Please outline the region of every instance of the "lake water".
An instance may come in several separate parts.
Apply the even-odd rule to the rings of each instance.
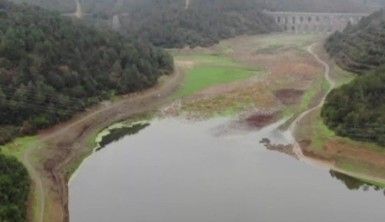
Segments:
[[[351,178],[331,172],[326,169],[312,167],[280,153],[269,151],[259,142],[264,138],[284,142],[273,126],[260,131],[239,129],[231,120],[221,118],[208,121],[190,121],[181,119],[167,118],[152,121],[150,125],[134,135],[128,136],[107,146],[94,154],[84,162],[71,181],[69,191],[70,222],[236,222],[373,222],[385,220],[385,199],[383,191],[371,188]]]

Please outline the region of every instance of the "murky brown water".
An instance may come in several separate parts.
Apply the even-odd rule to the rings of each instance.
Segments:
[[[150,125],[135,135],[131,135],[107,146],[86,160],[70,183],[70,222],[238,222],[370,222],[383,221],[385,217],[385,198],[383,192],[367,186],[351,178],[322,169],[318,169],[297,161],[293,158],[279,153],[268,151],[258,142],[267,137],[274,141],[281,140],[280,134],[268,128],[261,131],[251,131],[235,130],[227,127],[229,120],[219,119],[201,122],[194,122],[178,119],[153,120]]]

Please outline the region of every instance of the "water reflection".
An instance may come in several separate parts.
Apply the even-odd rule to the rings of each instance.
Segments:
[[[137,134],[138,132],[147,127],[151,124],[148,123],[136,123],[129,126],[126,126],[118,128],[110,129],[108,134],[102,137],[101,141],[99,143],[99,148],[97,148],[97,152],[98,151],[102,149],[109,144],[113,142],[119,141],[121,139],[126,136],[131,135]]]
[[[384,187],[381,187],[358,179],[342,173],[331,170],[330,171],[330,175],[333,176],[331,177],[339,180],[350,190],[360,190],[367,191],[372,187],[374,190],[379,191],[383,191],[385,196],[385,191]]]

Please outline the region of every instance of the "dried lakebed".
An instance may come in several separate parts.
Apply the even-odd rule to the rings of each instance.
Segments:
[[[365,184],[347,176],[320,168],[309,166],[289,156],[267,150],[260,142],[267,137],[273,144],[286,144],[285,137],[276,129],[280,123],[274,124],[261,130],[247,130],[243,127],[236,127],[231,119],[219,118],[203,121],[192,121],[181,118],[164,118],[150,121],[150,125],[133,134],[111,143],[85,160],[71,181],[69,192],[69,209],[71,222],[105,222],[110,221],[183,222],[270,221],[274,222],[287,221],[306,222],[337,221],[341,222],[366,221],[382,221],[385,216],[384,206],[385,202],[383,190]]]

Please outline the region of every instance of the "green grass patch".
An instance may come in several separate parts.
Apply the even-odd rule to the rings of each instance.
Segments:
[[[0,146],[1,153],[5,154],[3,155],[13,156],[20,160],[21,161],[24,153],[28,148],[35,147],[41,145],[41,144],[37,136],[31,136],[27,137],[22,137],[18,138],[11,142],[5,145]]]
[[[204,89],[215,85],[229,83],[237,80],[246,79],[252,76],[255,72],[251,70],[236,67],[224,66],[199,66],[201,67],[196,67],[191,70],[187,75],[183,87],[178,92],[178,96],[182,97],[191,95]]]
[[[342,169],[348,172],[356,173],[360,173],[366,175],[373,176],[377,176],[381,177],[385,174],[385,170],[382,168],[378,168],[374,166],[363,163],[362,162],[349,160],[339,159],[336,164],[338,168]],[[383,182],[371,180],[364,178],[355,178],[363,182],[383,188],[385,188],[385,184]]]
[[[314,149],[321,150],[323,149],[327,141],[335,136],[335,133],[326,126],[322,120],[319,113],[317,113],[316,121],[315,122],[313,126],[313,129],[312,146],[314,146]]]
[[[180,89],[177,93],[177,97],[186,97],[205,89],[215,85],[224,84],[239,80],[250,78],[252,76],[261,73],[261,70],[249,67],[235,62],[229,58],[221,55],[198,54],[182,55],[175,55],[175,59],[181,61],[191,61],[194,63],[194,67],[187,72],[186,77],[184,83]]]
[[[337,65],[335,64],[333,68],[332,76],[335,82],[336,82],[336,86],[337,88],[342,85],[346,84],[353,80],[357,75],[345,70],[344,70]]]

